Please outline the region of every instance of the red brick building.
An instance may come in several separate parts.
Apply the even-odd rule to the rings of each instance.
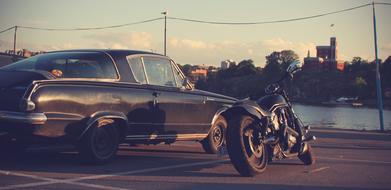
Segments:
[[[330,40],[330,45],[326,46],[316,46],[316,57],[310,57],[310,51],[305,59],[304,57],[304,63],[303,67],[307,69],[309,68],[314,69],[323,69],[332,70],[336,69],[342,71],[344,70],[344,61],[340,60],[338,60],[338,53],[337,42],[335,37],[331,37]]]

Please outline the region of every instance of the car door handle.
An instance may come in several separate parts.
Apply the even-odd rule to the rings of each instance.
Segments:
[[[153,100],[153,106],[157,106],[158,102],[158,99],[155,97]]]
[[[158,102],[158,98],[157,98],[160,94],[161,96],[161,92],[156,92],[156,91],[151,94],[154,96],[153,101],[153,106],[157,106]]]

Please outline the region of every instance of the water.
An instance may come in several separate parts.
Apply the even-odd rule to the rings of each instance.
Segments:
[[[309,124],[314,127],[326,127],[346,129],[365,130],[380,130],[379,118],[379,114],[378,109],[368,108],[338,107],[327,107],[307,105],[295,104],[293,107],[296,113],[302,120],[305,124]],[[385,130],[391,130],[391,110],[383,110],[384,126]]]

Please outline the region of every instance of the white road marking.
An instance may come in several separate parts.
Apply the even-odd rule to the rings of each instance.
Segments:
[[[94,180],[113,177],[119,176],[136,174],[152,172],[174,169],[189,167],[206,165],[226,162],[230,159],[225,159],[223,160],[217,160],[200,162],[183,164],[167,166],[152,168],[130,171],[120,172],[104,175],[95,175],[76,178],[66,179],[65,180],[42,177],[34,175],[26,174],[15,172],[0,170],[0,174],[6,175],[10,175],[29,178],[34,179],[41,180],[44,182],[38,182],[23,184],[12,185],[1,187],[0,186],[0,190],[16,189],[29,187],[33,187],[47,185],[64,183],[65,184],[75,185],[93,188],[112,190],[125,190],[125,188],[120,188],[108,186],[92,184],[81,182],[78,181],[89,180]],[[391,162],[387,161],[367,160],[340,158],[324,157],[318,156],[318,158],[327,160],[331,160],[348,161],[370,163],[387,164],[391,164]],[[313,173],[322,171],[327,169],[330,167],[322,167],[307,172],[309,173]]]
[[[45,181],[47,182],[39,182],[24,184],[11,185],[2,187],[0,187],[1,190],[6,190],[17,189],[31,187],[47,185],[58,183],[60,182],[49,181]]]
[[[306,171],[306,173],[313,173],[322,171],[327,169],[331,167],[325,166],[327,167],[323,167],[312,170]]]
[[[24,184],[12,185],[8,186],[0,187],[0,190],[6,190],[38,186],[55,184],[62,183],[82,186],[96,188],[111,190],[125,190],[124,188],[120,188],[108,186],[98,185],[78,182],[84,180],[93,180],[106,178],[124,175],[138,174],[158,171],[174,169],[205,165],[220,163],[229,161],[229,159],[222,160],[217,160],[201,162],[183,164],[167,166],[152,168],[138,170],[122,172],[115,173],[104,175],[95,175],[76,178],[67,179],[63,180],[49,178],[32,175],[14,172],[0,170],[0,174],[17,176],[29,178],[46,181],[44,182],[37,182]]]
[[[62,183],[73,185],[77,185],[87,187],[91,187],[100,189],[115,190],[128,190],[130,189],[119,188],[108,186],[91,184],[78,182],[69,182],[65,180],[56,179],[44,177],[40,177],[40,176],[26,174],[15,172],[6,171],[0,170],[0,174],[11,175],[21,177],[31,178],[33,179],[42,180],[45,182],[38,182],[23,184],[12,185],[8,186],[0,187],[0,190],[6,190],[24,188],[29,187],[33,187],[53,184]]]
[[[92,188],[94,188],[108,190],[130,190],[132,189],[126,188],[121,188],[109,186],[102,185],[92,184],[80,182],[66,182],[66,184],[69,184],[82,186]]]
[[[38,176],[34,175],[20,173],[7,171],[1,170],[0,169],[0,174],[9,175],[21,177],[31,178],[34,179],[46,181],[57,181],[56,179],[43,177]]]
[[[161,167],[144,169],[132,171],[121,172],[104,175],[100,175],[88,176],[77,178],[65,180],[71,182],[85,180],[92,180],[106,178],[112,177],[119,176],[127,175],[144,173],[153,172],[157,171],[174,169],[181,168],[196,166],[206,165],[220,163],[229,161],[229,159],[223,159],[225,160],[220,160],[208,161],[192,163],[182,164],[177,165],[165,166]]]

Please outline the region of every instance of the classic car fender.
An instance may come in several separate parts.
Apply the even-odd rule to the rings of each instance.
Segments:
[[[211,125],[213,125],[216,121],[219,116],[223,114],[221,113],[224,113],[228,108],[229,107],[225,107],[221,108],[215,113],[213,118],[211,122]]]
[[[264,117],[270,117],[271,113],[261,108],[256,102],[249,100],[242,100],[237,102],[233,105],[233,106],[223,112],[222,115],[227,119],[228,119],[234,116],[232,115],[239,114],[247,114],[254,117],[258,119],[262,119]]]
[[[82,133],[80,135],[78,139],[80,140],[86,133],[90,128],[94,126],[94,124],[95,124],[101,120],[111,120],[115,123],[117,124],[119,131],[121,139],[123,139],[126,135],[127,128],[128,124],[128,120],[125,114],[121,112],[109,111],[100,111],[91,115],[87,122],[86,123],[86,127]]]

